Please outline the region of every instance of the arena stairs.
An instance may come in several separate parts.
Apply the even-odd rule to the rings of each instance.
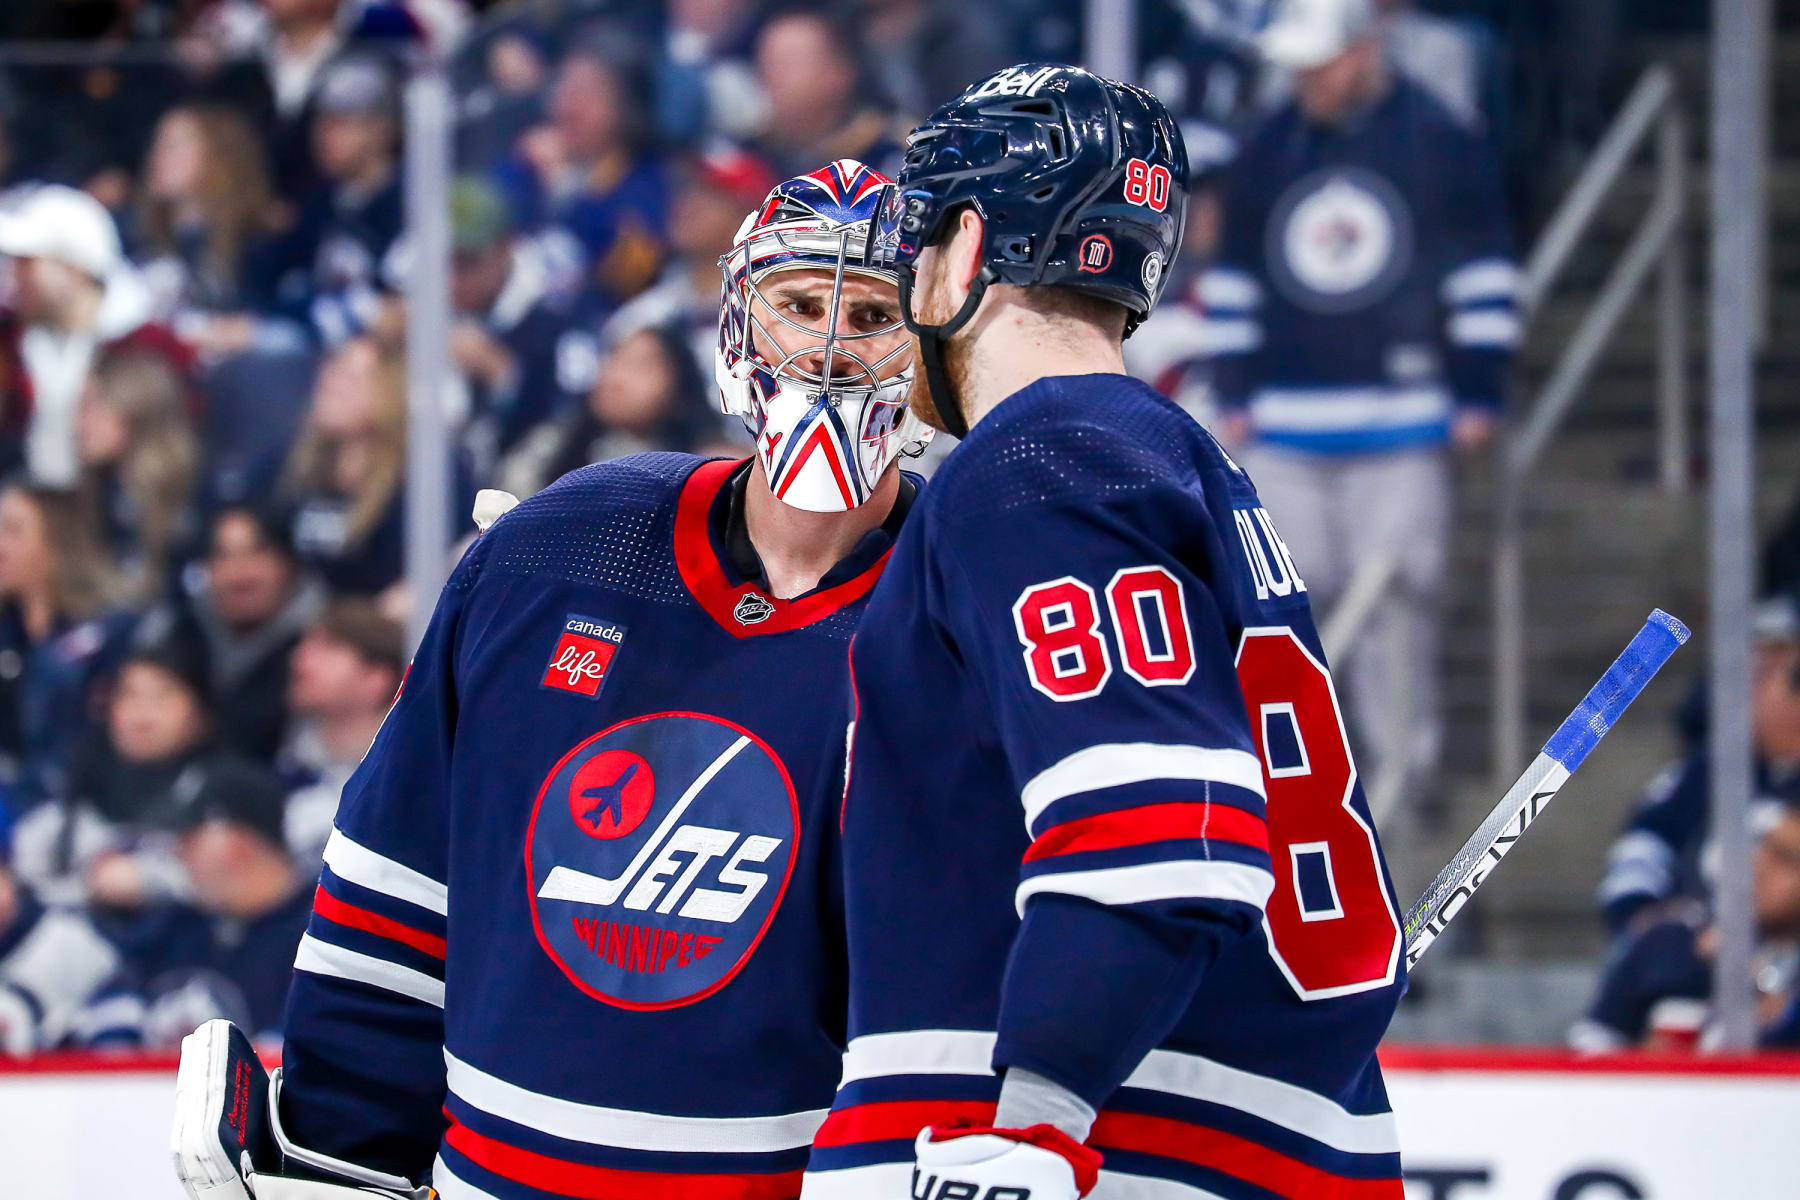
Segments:
[[[1649,777],[1683,750],[1671,718],[1707,668],[1708,574],[1705,534],[1706,150],[1708,47],[1700,38],[1671,38],[1642,45],[1639,67],[1657,59],[1676,67],[1697,143],[1692,173],[1695,219],[1690,232],[1690,423],[1693,453],[1688,496],[1669,498],[1657,487],[1654,419],[1657,331],[1653,293],[1637,301],[1587,395],[1539,467],[1527,501],[1526,548],[1529,736],[1538,744],[1595,680],[1655,605],[1693,624],[1697,636],[1593,756],[1420,972],[1395,1038],[1557,1042],[1591,993],[1604,942],[1593,899],[1606,848]],[[1461,478],[1447,638],[1448,820],[1432,828],[1398,815],[1383,827],[1404,904],[1413,898],[1500,795],[1490,760],[1493,471],[1473,463]],[[1758,453],[1759,541],[1800,490],[1800,225],[1800,36],[1788,34],[1775,47],[1768,339],[1760,370]],[[1647,158],[1623,183],[1562,284],[1541,310],[1526,348],[1519,396],[1533,395],[1651,200],[1655,176]]]

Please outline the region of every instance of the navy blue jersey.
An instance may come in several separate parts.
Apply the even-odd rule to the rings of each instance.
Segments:
[[[1400,1197],[1399,1147],[1375,1052],[1405,983],[1397,909],[1298,570],[1247,477],[1199,425],[1145,384],[1116,375],[1045,379],[1004,400],[944,463],[902,534],[853,644],[854,721],[842,819],[851,1002],[843,1083],[814,1147],[807,1199],[904,1194],[914,1135],[926,1122],[992,1118],[1000,1068],[1019,1066],[1053,1079],[1102,1110],[1089,1142],[1107,1156],[1096,1197]]]
[[[1700,867],[1710,835],[1710,753],[1703,750],[1665,768],[1653,779],[1610,850],[1598,895],[1609,932],[1622,935],[1640,913],[1671,898],[1703,898],[1711,891]],[[1761,809],[1800,804],[1800,771],[1785,770],[1759,758],[1754,764],[1753,807]]]
[[[891,546],[892,528],[874,531],[809,595],[772,600],[730,551],[733,463],[654,453],[577,471],[512,510],[477,540],[449,581],[393,711],[344,793],[310,925],[298,955],[286,1031],[282,1116],[299,1146],[415,1179],[429,1171],[445,1199],[620,1195],[762,1200],[791,1199],[838,1075],[844,1004],[834,842],[847,640]]]
[[[1708,919],[1702,905],[1692,902],[1621,941],[1609,956],[1597,993],[1584,1019],[1571,1031],[1570,1040],[1576,1048],[1588,1051],[1606,1051],[1642,1045],[1652,1034],[1684,1040],[1697,1039],[1710,1014],[1713,969],[1710,957],[1700,954],[1699,941]]]
[[[1517,310],[1518,277],[1494,151],[1415,85],[1400,79],[1379,103],[1342,127],[1319,125],[1292,103],[1271,118],[1246,145],[1227,179],[1219,260],[1200,280],[1219,401],[1227,407],[1247,409],[1258,438],[1289,449],[1322,454],[1364,453],[1446,443],[1455,405],[1494,409],[1503,401],[1507,369],[1523,328]]]

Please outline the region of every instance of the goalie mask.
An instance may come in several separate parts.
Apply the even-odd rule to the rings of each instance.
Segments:
[[[920,452],[933,433],[905,406],[913,375],[913,343],[900,318],[894,271],[872,265],[870,240],[877,211],[890,180],[858,161],[843,160],[779,184],[741,226],[730,252],[721,259],[723,290],[716,372],[723,410],[744,420],[774,495],[793,507],[816,512],[847,511],[864,503],[896,457]]]

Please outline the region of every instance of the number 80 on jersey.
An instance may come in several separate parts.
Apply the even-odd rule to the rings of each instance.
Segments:
[[[1076,578],[1065,577],[1028,587],[1014,603],[1012,614],[1032,688],[1058,702],[1086,699],[1099,693],[1111,677],[1113,666],[1107,639],[1100,631],[1100,600],[1092,588]],[[1105,588],[1105,601],[1120,651],[1124,671],[1145,686],[1184,685],[1194,674],[1195,658],[1181,581],[1161,566],[1147,565],[1118,570]]]

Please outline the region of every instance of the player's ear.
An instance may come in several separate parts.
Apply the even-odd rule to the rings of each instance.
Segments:
[[[985,236],[984,220],[970,205],[959,212],[956,232],[947,245],[947,277],[957,290],[959,300],[968,294],[982,266],[982,248]]]

